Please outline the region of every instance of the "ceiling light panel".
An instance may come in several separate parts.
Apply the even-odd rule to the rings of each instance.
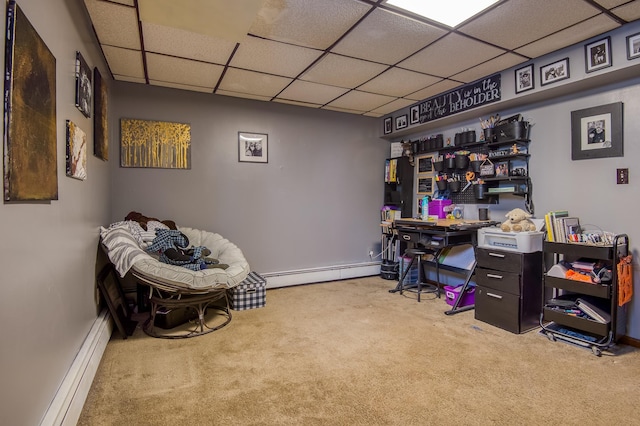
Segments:
[[[355,0],[267,0],[249,30],[250,34],[270,39],[323,50],[331,46],[363,16],[370,10],[371,6]]]
[[[292,80],[292,79],[232,68],[229,68],[226,72],[224,77],[220,85],[219,89],[234,92],[253,94],[260,96],[274,97],[286,87]]]
[[[435,0],[387,0],[386,4],[402,9],[446,25],[452,28],[476,15],[498,1],[499,0],[449,0],[445,1]]]
[[[318,50],[295,46],[278,42],[252,37],[247,37],[240,45],[238,49],[234,55],[230,65],[234,67],[246,69],[289,77],[296,77],[317,59],[323,52]]]
[[[606,15],[601,14],[580,23],[524,46],[516,50],[517,53],[531,58],[535,58],[585,40],[621,26]]]
[[[368,82],[357,88],[360,90],[373,93],[377,93],[392,96],[402,97],[439,81],[440,78],[401,69],[397,68],[392,68]]]
[[[139,50],[141,49],[137,16],[135,8],[105,1],[93,0],[85,0],[85,4],[89,13],[99,41],[101,44]]]
[[[278,98],[298,101],[323,105],[340,96],[347,92],[349,89],[302,81],[295,81],[282,92],[278,96]]]
[[[146,53],[147,70],[149,79],[167,82],[209,88],[213,89],[216,85],[221,75],[224,68],[222,66],[184,59],[150,53]]]
[[[612,10],[613,13],[625,20],[630,22],[635,20],[640,19],[640,1],[635,1],[630,3],[616,8]]]
[[[517,48],[596,15],[601,12],[596,8],[585,1],[565,0],[511,0],[498,6],[489,13],[478,18],[460,27],[459,31],[477,38],[511,50]]]
[[[327,54],[310,69],[301,76],[302,80],[348,88],[354,88],[360,85],[381,73],[389,67],[385,65],[333,54]]]
[[[236,43],[224,39],[216,38],[175,28],[149,23],[143,22],[142,27],[145,46],[145,51],[224,65],[226,64],[236,45]]]
[[[354,90],[330,103],[328,106],[345,109],[361,111],[368,111],[373,110],[396,99],[393,97]]]
[[[406,96],[407,99],[411,99],[417,101],[421,101],[429,98],[457,87],[461,85],[461,83],[456,81],[448,80],[443,80],[433,85]]]
[[[504,53],[504,50],[455,33],[451,33],[415,55],[397,65],[404,68],[424,73],[442,77],[447,77],[463,69],[469,68]],[[438,57],[441,60],[433,60]]]
[[[397,63],[445,34],[445,30],[408,18],[386,10],[376,9],[331,50],[336,53],[391,65]]]
[[[528,59],[512,53],[507,53],[505,54],[469,69],[451,77],[454,79],[468,83],[482,78],[483,77],[497,73],[521,63],[525,62]]]
[[[131,77],[145,79],[142,55],[140,51],[108,46],[102,46],[103,51],[111,72],[118,75]]]

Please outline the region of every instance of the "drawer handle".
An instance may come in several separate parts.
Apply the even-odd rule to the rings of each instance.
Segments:
[[[504,298],[500,295],[495,294],[487,292],[487,296],[492,297],[497,299],[501,299]]]
[[[496,253],[490,253],[492,252],[488,253],[489,255],[489,256],[501,258],[505,258],[505,255],[504,254]]]
[[[411,237],[410,235],[403,234],[402,237],[403,239],[408,241],[409,239],[410,241]]]
[[[487,274],[487,276],[488,278],[503,279],[503,276],[494,274]]]

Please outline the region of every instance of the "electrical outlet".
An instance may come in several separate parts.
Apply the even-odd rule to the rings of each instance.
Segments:
[[[623,168],[621,169],[617,169],[617,184],[628,184],[629,182],[629,169],[627,168]]]
[[[369,253],[369,257],[372,258],[373,258],[374,253],[373,250],[370,250]]]

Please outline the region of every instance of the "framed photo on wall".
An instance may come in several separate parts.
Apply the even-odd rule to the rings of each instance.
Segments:
[[[384,119],[383,132],[386,136],[386,134],[390,134],[392,131],[392,118],[390,117],[388,117]]]
[[[623,106],[621,102],[609,104],[570,112],[571,113],[572,156],[572,160],[578,160],[595,158],[618,157],[623,157]]]
[[[535,88],[534,80],[534,76],[533,63],[526,66],[515,70],[515,93],[521,93]]]
[[[433,172],[433,157],[434,156],[430,155],[429,156],[425,156],[418,158],[418,173],[428,173]]]
[[[607,37],[585,45],[585,50],[586,72],[588,73],[612,66],[611,47],[611,41],[610,37]]]
[[[399,130],[407,127],[408,125],[408,119],[407,114],[406,114],[396,117],[396,130]]]
[[[569,63],[569,59],[568,57],[550,64],[544,66],[540,68],[540,73],[541,77],[540,81],[542,86],[560,81],[569,78],[570,74]]]
[[[429,194],[433,194],[433,176],[418,176],[417,181],[417,193],[421,195]]]
[[[76,50],[75,76],[76,80],[75,99],[75,106],[81,111],[85,117],[89,118],[91,116],[92,96],[92,74],[91,70],[80,52]]]
[[[632,60],[630,59],[635,59],[640,58],[640,32],[635,34],[631,35],[626,38],[627,50],[627,59]]]
[[[419,122],[419,105],[415,105],[410,108],[410,124],[415,124]]]
[[[268,134],[254,133],[238,132],[239,161],[241,162],[268,163]]]

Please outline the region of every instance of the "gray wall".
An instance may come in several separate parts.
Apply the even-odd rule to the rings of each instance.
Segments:
[[[3,228],[0,243],[0,263],[2,290],[0,301],[0,322],[3,328],[3,339],[0,351],[0,375],[2,379],[0,403],[0,425],[34,425],[39,423],[96,318],[95,287],[94,271],[99,227],[109,221],[109,165],[93,156],[93,148],[88,149],[87,180],[81,181],[65,177],[65,119],[73,120],[88,136],[88,141],[92,141],[93,121],[84,117],[74,105],[75,82],[74,77],[75,51],[80,50],[90,67],[99,66],[103,75],[108,75],[100,52],[94,43],[79,2],[74,0],[20,0],[18,4],[56,58],[57,114],[57,160],[59,201],[0,203],[0,222]],[[4,55],[0,55],[2,64],[4,70]],[[7,24],[2,19],[2,30]]]
[[[389,155],[389,144],[378,138],[378,120],[373,118],[275,103],[270,103],[126,83],[115,83],[113,87],[111,125],[112,220],[120,220],[133,210],[162,219],[173,219],[180,225],[215,231],[237,244],[243,251],[253,270],[266,273],[366,262],[370,261],[367,251],[378,248],[380,239],[379,214],[383,192],[384,159]],[[191,123],[191,170],[119,168],[118,136],[120,118],[130,118]],[[238,131],[268,134],[268,164],[238,162]]]

